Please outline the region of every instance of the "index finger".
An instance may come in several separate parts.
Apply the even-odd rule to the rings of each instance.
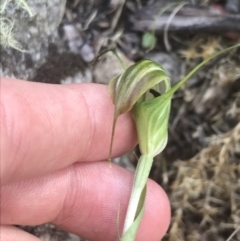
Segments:
[[[15,80],[1,79],[1,131],[0,135],[1,141],[1,178],[2,184],[13,182],[46,174],[53,171],[60,169],[78,161],[89,161],[102,160],[108,157],[111,133],[112,120],[114,107],[109,98],[107,91],[107,87],[103,85],[93,84],[54,85]],[[114,156],[119,155],[131,149],[136,143],[136,133],[133,121],[130,114],[126,114],[119,118],[116,129],[113,150]]]

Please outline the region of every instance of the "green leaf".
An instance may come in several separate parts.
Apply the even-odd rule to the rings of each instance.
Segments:
[[[151,50],[152,49],[155,47],[157,39],[156,38],[154,34],[150,32],[146,32],[146,34],[145,32],[142,38],[142,46],[145,48],[147,48]]]

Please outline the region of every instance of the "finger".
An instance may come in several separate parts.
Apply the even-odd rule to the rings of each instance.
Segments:
[[[79,235],[87,239],[94,241],[117,240],[117,232],[116,228],[118,208],[120,204],[120,231],[122,228],[130,193],[134,174],[114,164],[111,169],[106,161],[97,163],[79,163],[53,174],[49,176],[39,178],[32,181],[27,181],[3,187],[2,192],[1,211],[2,221],[6,224],[36,225],[48,222],[52,222],[63,229]],[[154,182],[150,180],[148,182],[146,205],[145,212],[137,240],[142,241],[149,240],[154,241],[160,240],[165,233],[168,227],[170,218],[170,213],[169,202],[163,190]]]
[[[67,166],[77,161],[85,161],[102,160],[108,157],[110,142],[113,113],[113,105],[109,98],[106,86],[94,84],[78,84],[62,86],[28,82],[17,80],[3,80],[1,82],[1,130],[0,134],[1,142],[1,172],[2,184],[42,175]],[[136,133],[131,115],[127,114],[122,116],[118,121],[116,131],[113,151],[114,155],[119,155],[133,148],[136,143]]]
[[[1,225],[0,227],[1,231],[1,240],[4,241],[41,241],[40,239],[24,231],[12,226]]]

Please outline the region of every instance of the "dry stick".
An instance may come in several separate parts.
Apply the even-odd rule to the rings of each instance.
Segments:
[[[94,10],[87,19],[85,24],[82,30],[83,31],[87,30],[89,28],[89,24],[90,25],[97,15],[98,11],[96,10]]]
[[[171,126],[172,131],[174,131],[174,130],[182,116],[185,111],[187,107],[186,108],[186,104],[182,104],[180,108],[179,107],[178,112],[176,116],[173,121],[172,125]]]
[[[240,224],[237,229],[232,233],[226,241],[230,241],[233,237],[236,233],[237,234],[238,231],[240,231]]]
[[[175,8],[169,17],[166,24],[164,28],[164,43],[166,48],[168,52],[171,50],[171,47],[168,40],[168,30],[171,23],[173,19],[177,13],[183,6],[187,4],[188,3],[183,3],[181,4]]]
[[[121,15],[123,7],[125,3],[125,0],[121,0],[120,5],[113,19],[110,29],[111,32],[113,32],[116,27],[117,24]]]

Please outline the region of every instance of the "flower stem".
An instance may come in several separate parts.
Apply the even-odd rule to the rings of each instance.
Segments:
[[[153,156],[149,155],[142,155],[139,160],[138,163],[135,174],[133,186],[130,198],[126,216],[124,225],[123,234],[127,231],[133,222],[134,221],[138,206],[139,201],[141,196],[141,194],[147,182],[148,177],[152,166],[153,160]]]

